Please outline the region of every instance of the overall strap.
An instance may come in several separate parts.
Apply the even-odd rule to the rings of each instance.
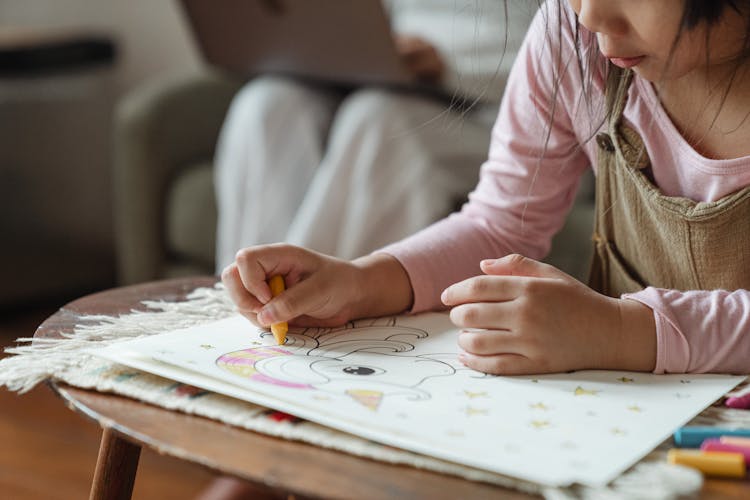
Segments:
[[[597,136],[599,147],[596,193],[595,249],[589,282],[591,287],[607,295],[615,297],[642,289],[646,286],[677,290],[736,290],[750,288],[750,186],[714,202],[698,202],[682,197],[665,195],[651,179],[653,171],[641,135],[622,118],[633,72],[612,68],[607,80],[606,97],[608,131]],[[668,165],[664,168],[675,168],[679,158],[674,158],[675,166]]]

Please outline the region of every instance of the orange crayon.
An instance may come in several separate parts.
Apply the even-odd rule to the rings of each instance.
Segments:
[[[271,331],[278,345],[283,345],[285,341],[288,330],[288,326],[287,322],[282,322],[278,323],[271,324]],[[283,277],[280,275],[275,275],[268,281],[273,297],[275,297],[285,290],[285,285]]]
[[[673,449],[668,451],[668,463],[677,464],[688,466],[699,470],[704,474],[710,476],[716,476],[740,478],[745,477],[746,469],[743,455],[739,453],[719,452],[711,452],[681,449]]]

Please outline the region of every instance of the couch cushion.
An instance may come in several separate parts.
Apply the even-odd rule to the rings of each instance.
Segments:
[[[214,271],[215,249],[215,238],[217,214],[213,181],[213,170],[211,162],[207,161],[194,164],[180,171],[167,190],[165,202],[165,232],[167,252],[179,260],[196,265],[210,273]]]

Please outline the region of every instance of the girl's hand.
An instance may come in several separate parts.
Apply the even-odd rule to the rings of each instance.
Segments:
[[[445,69],[443,61],[439,53],[435,47],[425,40],[417,36],[405,35],[395,35],[394,39],[397,52],[406,66],[408,70],[420,80],[427,82],[435,82],[439,81],[443,74]]]
[[[256,324],[263,326],[286,321],[299,326],[336,326],[355,318],[398,313],[408,308],[411,303],[412,289],[406,273],[396,259],[384,254],[372,255],[350,262],[323,255],[309,250],[284,244],[273,244],[246,248],[238,252],[235,261],[223,270],[222,279],[239,312]],[[267,282],[274,275],[284,276],[286,290],[274,298]]]
[[[448,287],[442,294],[443,303],[452,307],[450,315],[453,322],[463,329],[457,342],[464,351],[458,358],[468,367],[487,373],[507,375],[558,372],[582,369],[616,369],[640,371],[652,371],[655,365],[656,349],[655,323],[652,309],[636,301],[611,298],[598,293],[554,267],[519,255],[510,255],[500,259],[483,261],[480,266],[485,275],[471,278]]]

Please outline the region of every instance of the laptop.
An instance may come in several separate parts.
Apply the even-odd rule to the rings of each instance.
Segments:
[[[380,0],[182,0],[184,9],[204,58],[209,64],[243,77],[249,77],[262,73],[278,73],[342,84],[376,84],[398,86],[411,86],[417,83],[401,62],[392,38],[388,17]]]

